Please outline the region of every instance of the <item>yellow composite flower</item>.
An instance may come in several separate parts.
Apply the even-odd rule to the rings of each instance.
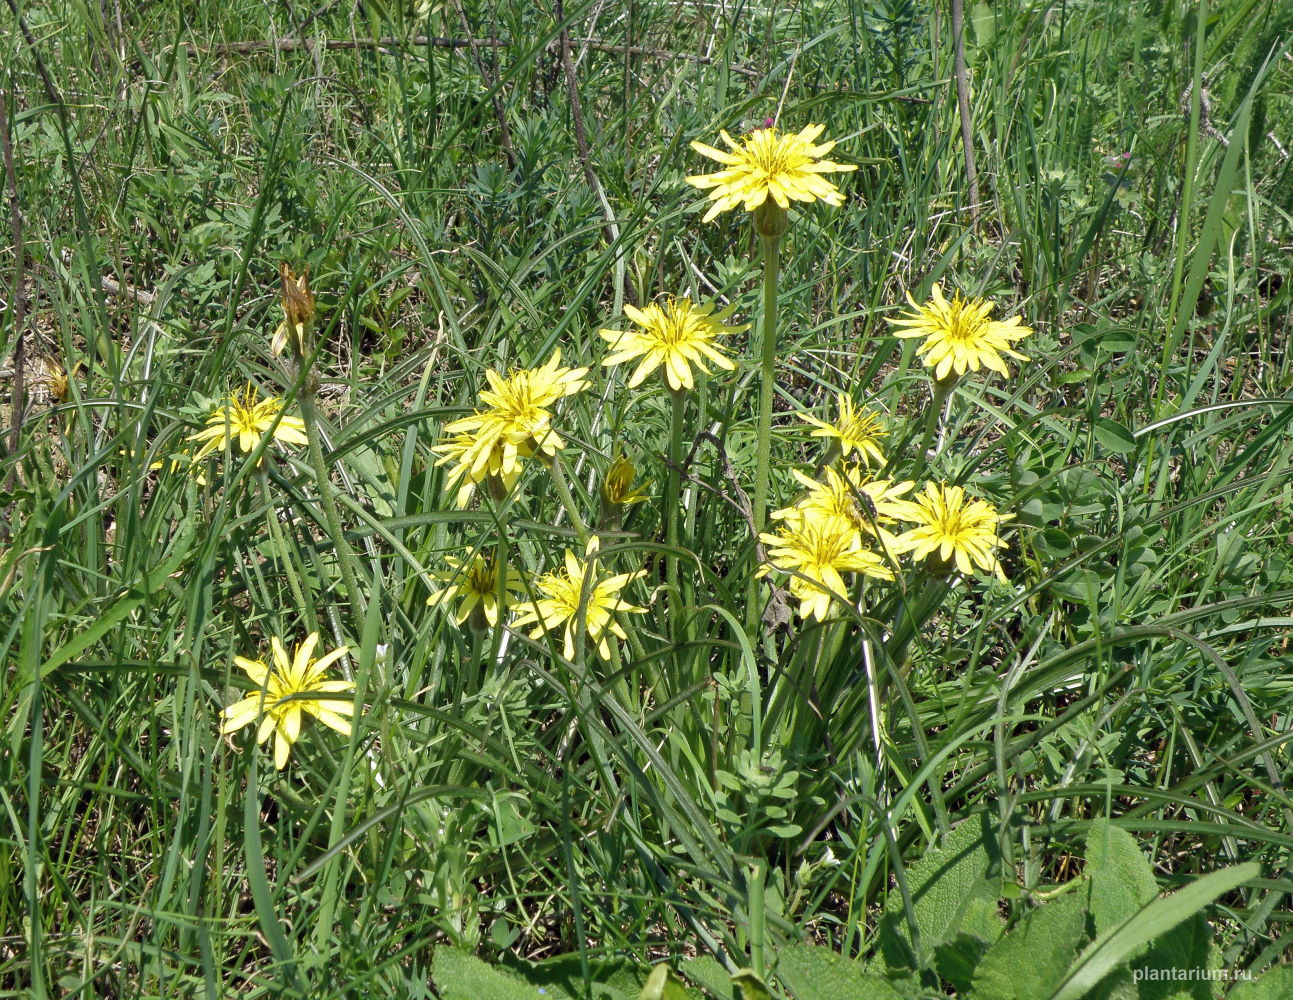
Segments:
[[[725,169],[711,174],[688,176],[686,181],[697,188],[710,189],[709,197],[714,202],[702,220],[707,223],[723,212],[742,205],[747,212],[757,209],[770,198],[781,209],[787,209],[791,200],[810,203],[819,199],[835,207],[843,203],[844,195],[821,174],[854,171],[856,166],[819,159],[835,147],[835,141],[815,143],[826,126],[811,123],[798,133],[783,133],[774,127],[755,130],[736,141],[725,130],[719,133],[731,151],[727,152],[697,141],[690,144],[695,151],[724,165]]]
[[[915,495],[908,518],[917,524],[897,539],[897,549],[918,559],[933,558],[939,571],[949,571],[953,563],[960,574],[971,575],[976,567],[994,574],[1005,583],[1006,578],[994,551],[1007,544],[998,537],[998,526],[1013,518],[1014,514],[1001,514],[987,501],[968,498],[961,487],[926,482],[924,492]]]
[[[722,351],[717,338],[745,331],[750,325],[727,326],[724,322],[735,309],[734,304],[715,314],[713,303],[694,304],[688,296],[680,299],[670,297],[663,306],[651,302],[643,310],[627,304],[623,307],[626,317],[643,329],[624,331],[601,329],[598,334],[611,345],[613,353],[601,363],[605,366],[613,366],[638,358],[642,358],[626,384],[631,388],[636,387],[658,367],[663,365],[665,378],[670,390],[694,389],[693,367],[708,375],[707,360],[722,369],[732,371],[736,365]]]
[[[867,410],[858,408],[847,393],[839,392],[836,396],[837,417],[834,421],[821,420],[807,413],[800,413],[801,419],[817,428],[810,436],[834,439],[831,445],[839,450],[839,457],[847,461],[855,454],[866,464],[885,465],[886,459],[878,444],[879,440],[887,435],[876,415]]]
[[[47,372],[45,382],[51,397],[58,403],[66,403],[69,398],[71,383],[76,377],[79,370],[83,365],[82,360],[77,360],[72,366],[70,372],[64,369],[61,363],[55,359],[49,357],[46,361]]]
[[[243,453],[250,453],[256,448],[265,434],[272,432],[272,440],[291,445],[308,445],[304,422],[298,417],[285,415],[278,419],[283,405],[279,398],[271,396],[257,401],[257,391],[249,381],[243,392],[231,395],[227,403],[217,407],[206,420],[207,427],[186,440],[203,442],[192,458],[195,463],[217,450],[231,449],[235,440]]]
[[[522,459],[538,452],[551,457],[565,444],[552,429],[550,407],[563,397],[572,395],[588,387],[587,368],[568,368],[560,365],[560,349],[557,349],[547,363],[535,369],[515,369],[505,376],[493,371],[485,372],[490,387],[479,394],[484,407],[465,417],[446,424],[444,429],[450,436],[437,450],[459,462],[451,474],[451,482],[462,478],[474,485],[490,475],[515,481]],[[446,458],[436,464],[446,464]]]
[[[860,573],[880,579],[893,580],[893,574],[880,556],[863,547],[861,534],[852,522],[842,517],[801,514],[787,520],[778,533],[761,533],[760,539],[768,548],[768,560],[755,574],[761,577],[775,569],[793,573],[788,585],[792,595],[800,601],[799,611],[800,617],[826,620],[833,598],[849,604],[848,588],[843,579],[843,573]]]
[[[775,519],[792,520],[803,517],[816,518],[842,518],[850,522],[858,531],[876,538],[885,552],[895,553],[896,536],[888,529],[900,520],[911,520],[913,504],[901,498],[913,488],[913,481],[872,480],[860,465],[824,469],[825,482],[820,482],[795,469],[792,474],[808,490],[807,494],[793,506],[774,511],[771,516]]]
[[[325,670],[348,652],[348,647],[337,648],[316,661],[312,657],[320,635],[312,633],[297,648],[290,660],[279,637],[271,638],[272,668],[259,660],[235,657],[235,662],[259,688],[223,710],[222,733],[229,734],[260,718],[255,742],[264,743],[271,734],[275,735],[274,755],[275,767],[280,770],[286,765],[291,748],[300,735],[304,712],[343,735],[350,736],[354,706],[352,700],[325,696],[354,691],[352,681],[325,679]]]
[[[1010,374],[1002,355],[1025,361],[1030,358],[1012,349],[1011,343],[1029,336],[1034,330],[1023,325],[1018,315],[1002,321],[987,318],[994,307],[991,302],[977,298],[966,300],[957,291],[950,302],[944,297],[938,284],[934,284],[930,301],[924,306],[918,305],[908,291],[907,298],[916,313],[888,321],[902,329],[895,331],[894,336],[901,338],[925,337],[917,352],[925,365],[934,369],[934,378],[941,381],[952,372],[959,376],[983,367],[1007,376]]]
[[[500,583],[496,559],[478,553],[467,563],[453,557],[446,556],[445,561],[451,568],[451,572],[440,572],[433,575],[449,585],[429,595],[427,605],[444,605],[458,598],[459,603],[453,617],[456,624],[461,625],[471,617],[474,627],[497,627],[500,613],[513,603],[512,594],[523,592],[525,585],[523,575],[510,567],[505,567],[500,603]]]
[[[496,441],[487,458],[484,469],[473,477],[471,461],[466,457],[475,452],[480,437],[470,434],[457,434],[444,439],[430,450],[442,456],[434,463],[437,467],[447,465],[451,466],[446,478],[446,486],[451,489],[457,486],[455,505],[461,508],[466,507],[478,484],[485,482],[495,500],[502,500],[511,492],[520,477],[521,469],[518,462],[514,462],[510,472],[502,473],[505,450],[501,441]],[[512,454],[517,458],[528,458],[534,451],[528,444],[521,444]]]
[[[568,659],[574,659],[576,631],[580,624],[580,606],[583,599],[582,625],[588,638],[602,659],[610,659],[609,634],[622,640],[628,637],[614,615],[618,613],[645,613],[647,609],[626,603],[619,594],[631,581],[646,575],[645,569],[599,579],[594,560],[581,560],[567,549],[562,569],[540,575],[534,582],[534,590],[542,596],[526,607],[513,624],[518,628],[533,624],[532,639],[561,628],[564,632],[563,655]],[[598,549],[595,537],[589,544],[587,555],[592,555]]]

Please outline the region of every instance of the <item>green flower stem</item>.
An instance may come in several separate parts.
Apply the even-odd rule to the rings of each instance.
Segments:
[[[756,529],[764,530],[768,499],[767,494],[770,475],[771,431],[775,379],[779,260],[780,238],[763,236],[761,240],[764,262],[762,310],[760,320],[760,356],[761,360],[756,468],[753,504],[753,513]]]
[[[750,942],[750,964],[756,975],[762,978],[765,974],[765,884],[767,864],[766,859],[758,858],[750,870],[748,889],[749,894]]]
[[[591,537],[588,527],[579,512],[567,483],[563,463],[559,455],[553,455],[550,466],[551,479],[559,501],[569,517],[581,547],[585,552]]]
[[[916,479],[928,468],[930,457],[929,453],[939,426],[944,406],[955,384],[955,376],[942,380],[936,380],[933,384],[933,398],[926,416],[925,426],[917,457]]]
[[[273,499],[269,489],[268,475],[263,465],[257,471],[257,480],[266,508],[266,519],[271,542],[281,561],[286,578],[295,603],[307,620],[307,624],[311,631],[318,631],[318,626],[314,613],[313,603],[307,600],[294,566],[290,558],[290,552],[279,521],[278,508]]]
[[[310,374],[298,400],[308,440],[308,453],[324,512],[327,531],[334,548],[354,623],[364,622],[366,609],[364,598],[358,586],[358,578],[355,568],[355,556],[344,536],[333,488],[322,450],[315,405],[316,379]]]
[[[506,623],[508,604],[512,597],[506,586],[508,567],[508,550],[507,537],[500,520],[496,525],[497,535],[494,555],[497,578],[496,600],[499,611],[498,623],[491,631],[488,659],[478,680],[483,683],[484,677],[498,661],[503,637],[506,630]]]
[[[666,543],[670,549],[676,549],[679,543],[679,526],[681,499],[681,460],[683,429],[686,397],[684,390],[670,390],[671,410],[667,481],[664,502],[664,515],[666,530]],[[683,604],[679,588],[679,572],[677,555],[671,552],[665,556],[666,577],[672,609],[680,608]],[[676,628],[678,615],[671,613],[672,623]]]
[[[764,530],[768,504],[768,488],[770,476],[771,437],[777,343],[776,338],[780,236],[760,236],[764,263],[762,308],[759,323],[760,353],[759,416],[756,449],[756,471],[752,502],[752,515],[756,533]],[[747,628],[751,636],[757,636],[762,628],[758,584],[751,573],[747,596]]]

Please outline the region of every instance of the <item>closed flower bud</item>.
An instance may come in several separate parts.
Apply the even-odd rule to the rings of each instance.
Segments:
[[[307,329],[313,319],[315,311],[315,300],[309,286],[308,266],[298,278],[285,262],[280,262],[281,303],[284,313],[284,320],[276,331],[271,344],[271,353],[277,356],[291,339],[298,358],[306,354],[305,338]]]

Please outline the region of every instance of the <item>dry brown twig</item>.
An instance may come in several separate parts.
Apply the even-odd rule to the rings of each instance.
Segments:
[[[190,54],[249,54],[271,51],[287,52],[321,48],[327,50],[420,48],[508,48],[518,43],[507,37],[476,37],[454,38],[437,36],[417,35],[406,38],[385,37],[376,39],[281,38],[273,40],[251,40],[203,46],[188,42],[182,43]],[[706,65],[714,63],[712,57],[638,45],[628,45],[589,38],[569,38],[570,42],[595,51],[617,54],[626,54],[667,61],[683,59]],[[761,74],[747,67],[731,65],[730,72],[757,79]],[[559,39],[548,44],[548,49],[559,48]]]

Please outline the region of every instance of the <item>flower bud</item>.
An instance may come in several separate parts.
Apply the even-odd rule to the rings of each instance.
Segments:
[[[788,225],[788,211],[780,206],[769,196],[754,212],[754,223],[756,231],[761,238],[779,239],[784,233]]]
[[[630,460],[624,454],[619,454],[607,471],[601,490],[601,511],[598,526],[618,528],[625,508],[648,499],[644,490],[650,481],[635,485],[636,470]]]
[[[296,357],[303,357],[306,352],[305,338],[307,328],[313,320],[315,309],[315,300],[309,286],[308,265],[299,277],[293,274],[286,262],[280,262],[281,303],[284,313],[284,320],[276,331],[271,344],[271,353],[277,356],[291,339]]]

